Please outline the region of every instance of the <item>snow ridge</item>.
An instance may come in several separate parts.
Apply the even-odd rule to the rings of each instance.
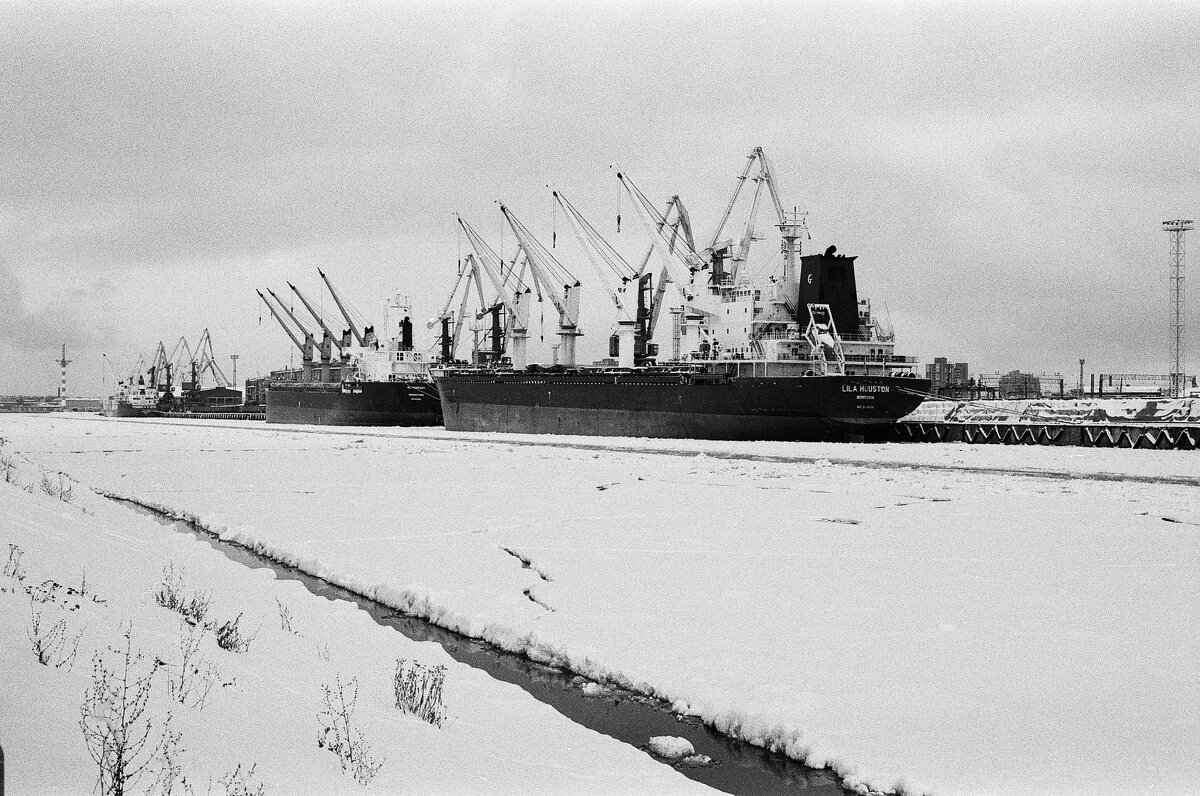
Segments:
[[[523,633],[509,627],[460,613],[441,603],[432,593],[419,587],[400,588],[385,584],[370,584],[327,567],[314,557],[302,557],[265,542],[246,528],[235,529],[209,522],[194,514],[152,501],[104,490],[95,490],[104,497],[129,502],[172,519],[184,521],[199,530],[398,611],[475,640],[482,640],[504,651],[524,656],[537,663],[550,666],[660,702],[678,714],[695,717],[724,735],[777,754],[782,754],[813,769],[826,769],[837,775],[845,788],[863,794],[892,793],[903,787],[906,792],[915,792],[911,785],[899,782],[885,789],[871,773],[827,756],[824,751],[805,742],[803,730],[781,723],[771,724],[759,716],[739,709],[723,709],[688,702],[686,696],[663,690],[606,666],[588,656],[578,656],[560,645],[543,640],[533,631]]]

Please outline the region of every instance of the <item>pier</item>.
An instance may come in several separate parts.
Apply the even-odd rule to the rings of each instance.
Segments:
[[[1038,445],[1173,450],[1192,450],[1200,448],[1200,398],[1162,400],[1008,401],[978,401],[972,402],[928,401],[888,430],[883,440],[902,442],[953,442],[975,444]]]

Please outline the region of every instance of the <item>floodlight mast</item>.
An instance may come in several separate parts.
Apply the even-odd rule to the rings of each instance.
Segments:
[[[1169,361],[1170,367],[1169,386],[1171,397],[1178,398],[1183,396],[1187,389],[1184,344],[1184,276],[1183,271],[1185,251],[1183,233],[1193,228],[1193,220],[1176,219],[1162,222],[1162,229],[1170,234],[1170,265],[1169,334],[1170,350]]]

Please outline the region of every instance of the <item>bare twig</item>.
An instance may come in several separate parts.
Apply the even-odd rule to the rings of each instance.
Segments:
[[[344,773],[349,772],[360,785],[368,785],[386,760],[373,758],[368,742],[351,723],[356,704],[358,689],[357,679],[353,678],[346,684],[342,683],[338,674],[334,685],[322,684],[323,708],[317,715],[321,728],[318,737],[318,746],[334,752],[339,758]]]
[[[99,768],[98,791],[105,796],[122,796],[154,758],[154,747],[147,748],[147,741],[153,727],[145,714],[151,691],[152,679],[160,663],[156,661],[149,671],[142,671],[143,653],[132,648],[132,625],[123,632],[124,648],[107,647],[117,660],[111,666],[98,651],[93,658],[93,677],[82,707],[80,725],[88,751]]]
[[[39,601],[31,598],[30,604],[31,614],[31,622],[28,635],[35,656],[40,664],[57,668],[65,667],[70,671],[73,667],[82,633],[77,634],[73,639],[69,637],[66,619],[61,619],[49,627],[43,618],[43,607],[39,607]]]
[[[215,664],[201,655],[199,651],[203,636],[203,629],[188,625],[180,625],[180,664],[176,671],[169,671],[168,690],[172,700],[186,706],[203,710],[213,686],[220,680],[220,673]]]

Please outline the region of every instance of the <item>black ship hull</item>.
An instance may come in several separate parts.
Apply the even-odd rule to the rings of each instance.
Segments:
[[[126,418],[140,418],[161,416],[161,412],[155,409],[134,406],[131,402],[123,400],[109,399],[102,403],[101,414],[107,417]]]
[[[698,439],[811,441],[855,439],[894,423],[919,405],[931,384],[925,379],[888,376],[843,376],[731,377],[718,374],[616,373],[554,373],[450,371],[436,377],[445,425],[448,430]]]
[[[267,423],[380,426],[423,426],[440,425],[442,421],[440,405],[436,390],[430,382],[380,382],[331,383],[309,382],[273,382],[267,388],[265,419]]]

